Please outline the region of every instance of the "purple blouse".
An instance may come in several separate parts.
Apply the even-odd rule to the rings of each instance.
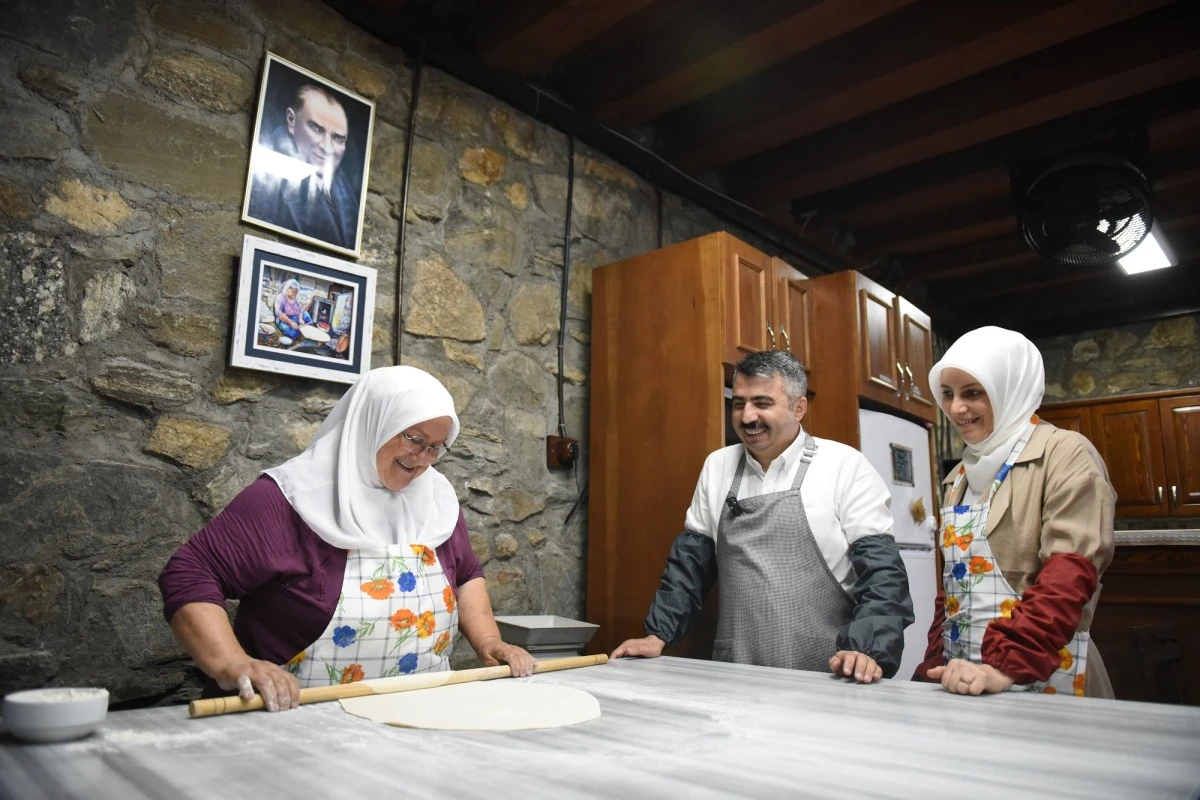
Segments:
[[[223,606],[225,599],[240,599],[234,626],[237,639],[250,656],[282,665],[317,639],[331,620],[341,592],[348,552],[325,542],[299,517],[275,482],[269,476],[262,476],[236,496],[227,507],[176,551],[158,577],[168,623],[184,604],[203,601]],[[450,538],[435,550],[450,585],[458,587],[485,574],[470,545],[465,519],[460,511],[458,522]]]

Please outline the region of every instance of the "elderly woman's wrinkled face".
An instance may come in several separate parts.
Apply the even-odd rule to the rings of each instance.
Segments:
[[[298,294],[298,287],[290,287],[286,290],[286,294],[289,300],[295,300]]]
[[[941,406],[956,428],[963,441],[970,445],[980,443],[990,435],[994,428],[994,417],[991,403],[982,385],[971,375],[956,368],[947,368],[942,371],[941,380]]]
[[[443,444],[453,428],[451,417],[443,416],[414,425],[392,438],[377,451],[377,471],[381,482],[387,489],[397,492],[402,490],[423,473],[436,459],[436,455],[429,451],[428,447]],[[404,434],[421,439],[430,444],[418,449]]]

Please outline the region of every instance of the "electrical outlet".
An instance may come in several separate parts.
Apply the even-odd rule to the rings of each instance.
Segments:
[[[549,469],[571,469],[578,455],[579,449],[577,440],[571,438],[558,436],[548,436],[546,440],[547,465]]]

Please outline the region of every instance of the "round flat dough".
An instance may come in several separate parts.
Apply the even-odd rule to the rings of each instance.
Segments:
[[[329,342],[331,338],[329,334],[315,326],[306,325],[300,327],[299,330],[302,336],[307,339],[321,343]]]
[[[511,679],[497,679],[444,686],[436,688],[344,699],[339,701],[344,710],[353,715],[395,726],[439,730],[508,731],[569,726],[599,718],[600,708],[597,699],[585,691],[557,685],[534,683]]]

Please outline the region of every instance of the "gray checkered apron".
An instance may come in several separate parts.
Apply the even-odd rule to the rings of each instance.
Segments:
[[[828,660],[836,651],[836,635],[852,619],[853,602],[831,572],[812,535],[799,491],[818,445],[807,433],[806,439],[797,472],[790,489],[741,500],[736,500],[746,461],[739,462],[718,527],[717,554],[720,616],[713,652],[713,660],[806,670],[828,670]]]

